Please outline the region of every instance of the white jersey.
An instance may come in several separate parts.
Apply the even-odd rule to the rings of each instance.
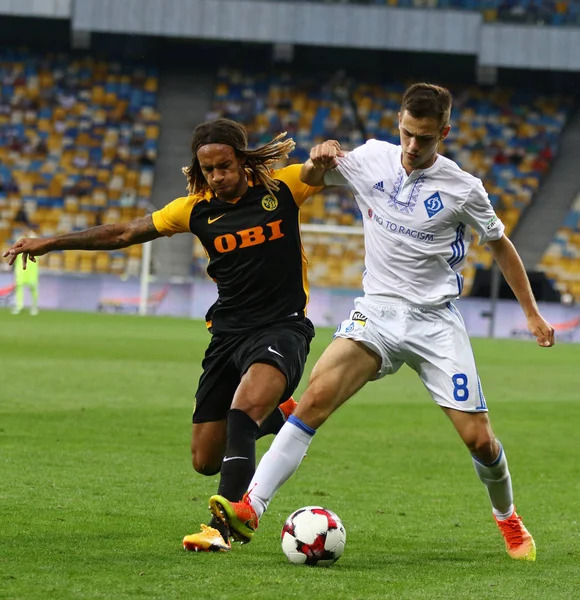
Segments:
[[[365,272],[363,276],[363,288],[366,296],[395,296],[419,305],[439,305],[459,296],[463,287],[463,279],[460,272],[464,264],[471,236],[469,225],[478,233],[481,244],[502,238],[504,225],[495,214],[481,180],[464,171],[454,162],[440,155],[430,168],[414,170],[408,177],[401,161],[402,147],[381,141],[369,140],[366,144],[357,148],[338,160],[338,167],[325,174],[325,185],[350,185],[363,217],[365,244]]]

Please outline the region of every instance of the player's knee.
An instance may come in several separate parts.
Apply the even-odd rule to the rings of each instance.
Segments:
[[[470,452],[482,462],[485,464],[490,464],[494,462],[499,452],[499,444],[492,432],[488,430],[481,431],[476,431],[470,439],[466,440],[466,444]]]
[[[209,461],[208,458],[196,452],[192,451],[192,464],[193,468],[196,472],[201,474],[205,476],[210,476],[215,475],[220,472],[221,466],[221,460],[216,465],[216,461]]]

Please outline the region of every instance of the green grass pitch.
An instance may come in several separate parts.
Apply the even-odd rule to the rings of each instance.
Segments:
[[[189,455],[192,399],[200,372],[200,362],[209,337],[202,323],[187,320],[47,312],[33,318],[0,310],[0,599],[252,599],[522,599],[580,598],[580,462],[578,452],[580,409],[578,394],[580,346],[560,344],[548,351],[526,342],[473,340],[481,377],[495,429],[506,449],[514,482],[517,506],[538,545],[537,563],[510,561],[492,519],[485,490],[476,477],[468,454],[448,422],[409,369],[369,385],[320,429],[298,473],[276,496],[253,542],[226,555],[193,554],[181,550],[181,539],[208,519],[207,498],[216,491],[217,477],[204,478],[191,470]],[[330,569],[297,567],[286,562],[278,538],[285,517],[300,506],[324,504],[341,516],[348,534],[344,557]],[[319,329],[307,370],[331,339],[332,331]],[[272,437],[258,443],[261,455]]]

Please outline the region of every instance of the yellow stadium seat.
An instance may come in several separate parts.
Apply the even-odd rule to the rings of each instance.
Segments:
[[[110,269],[110,254],[106,252],[98,252],[95,259],[95,270],[100,273],[108,272]]]
[[[63,268],[63,253],[50,253],[47,257],[47,261],[44,266],[50,270],[57,271],[61,271]]]
[[[104,87],[100,86],[95,86],[92,90],[92,99],[93,103],[99,105],[104,104],[105,94],[105,92]]]
[[[81,257],[79,264],[79,271],[82,273],[89,273],[93,272],[93,262],[94,258],[91,253],[87,253]]]

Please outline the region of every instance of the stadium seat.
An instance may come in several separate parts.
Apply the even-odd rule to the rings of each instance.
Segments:
[[[3,181],[12,182],[16,189],[11,195],[15,210],[3,215],[0,237],[10,243],[19,235],[18,226],[13,220],[23,198],[33,198],[25,202],[28,219],[37,226],[39,234],[50,235],[95,225],[97,214],[119,203],[122,193],[128,198],[141,197],[143,206],[149,203],[152,186],[152,164],[156,158],[159,133],[159,116],[155,109],[158,80],[154,70],[117,63],[93,60],[90,56],[75,59],[64,54],[44,55],[22,50],[3,49],[0,53],[0,69],[5,81],[18,76],[24,78],[21,85],[2,85],[2,93],[15,97],[18,93],[23,105],[32,99],[36,102],[37,110],[23,110],[18,102],[12,102],[10,114],[0,115],[0,175]],[[121,252],[122,258],[106,261],[79,257],[73,252],[70,256],[52,255],[44,265],[47,270],[81,271],[87,273],[114,269],[117,273],[126,263],[125,253]],[[143,213],[132,199],[130,215],[134,218]],[[142,166],[138,160],[146,153],[150,160],[148,166]],[[73,75],[64,87],[63,71]],[[134,255],[133,268],[140,257]],[[131,152],[126,151],[131,144]]]
[[[561,226],[556,233],[552,241],[541,260],[540,267],[561,293],[570,295],[573,301],[580,303],[580,194],[579,194]]]

